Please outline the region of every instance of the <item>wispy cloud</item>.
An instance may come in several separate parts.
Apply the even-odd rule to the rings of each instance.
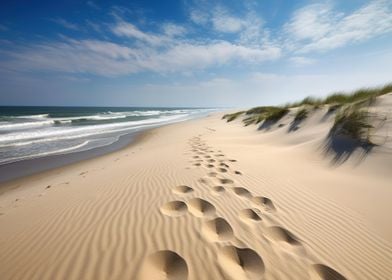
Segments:
[[[190,20],[196,24],[200,25],[204,25],[208,23],[209,21],[209,17],[208,13],[205,12],[198,9],[191,9],[190,14]]]
[[[77,40],[69,39],[61,42],[43,43],[7,51],[6,55],[10,58],[2,66],[17,71],[52,71],[70,73],[87,73],[105,76],[117,76],[146,71],[161,73],[184,71],[192,71],[224,65],[236,61],[244,63],[259,63],[263,61],[277,59],[280,55],[280,49],[273,47],[268,47],[261,49],[254,49],[224,41],[209,43],[196,43],[178,42],[175,46],[167,47],[163,49],[144,46],[140,48],[129,47],[111,42],[94,40]]]
[[[184,35],[187,31],[185,27],[172,23],[167,23],[163,25],[163,30],[164,34],[165,34],[170,37],[174,37]]]
[[[229,13],[225,8],[221,7],[218,7],[213,11],[211,19],[212,23],[214,29],[220,32],[233,33],[234,33],[238,32],[242,30],[245,24],[244,20],[242,20],[242,19],[229,14]]]
[[[117,36],[121,36],[131,38],[145,42],[153,45],[157,45],[162,44],[162,43],[165,39],[164,37],[151,34],[142,31],[133,24],[122,20],[120,20],[113,26],[112,30]]]
[[[141,72],[169,73],[174,72],[189,73],[212,67],[219,67],[233,63],[246,64],[259,64],[265,61],[278,59],[281,55],[281,49],[273,44],[266,44],[260,43],[256,45],[249,44],[246,40],[217,40],[206,37],[192,38],[185,36],[188,31],[185,27],[172,22],[163,23],[157,32],[144,31],[135,24],[127,21],[117,13],[114,15],[114,22],[105,24],[112,33],[104,40],[89,39],[79,40],[61,36],[61,40],[29,44],[31,45],[5,51],[7,59],[5,66],[16,71],[51,71],[69,73],[86,73],[105,76],[118,76]],[[86,25],[99,32],[101,26],[93,22],[86,20]],[[56,22],[70,28],[78,28],[61,19],[56,19]],[[233,24],[229,29],[234,31],[237,27]]]
[[[290,57],[289,60],[294,63],[294,65],[298,66],[302,66],[314,64],[315,62],[315,60],[311,58],[300,56],[293,56],[295,57]]]
[[[70,22],[62,18],[53,18],[55,19],[51,19],[51,21],[56,23],[68,29],[75,30],[79,30],[79,29],[78,25]]]
[[[392,31],[392,2],[385,0],[376,0],[348,14],[338,12],[329,4],[313,4],[300,9],[295,12],[292,18],[285,26],[285,30],[289,37],[293,48],[301,48],[298,52],[325,51],[341,47],[346,45],[363,41],[388,33]]]
[[[96,32],[101,32],[102,30],[101,25],[97,23],[93,22],[89,20],[86,20],[85,22],[87,26]]]
[[[99,10],[100,8],[95,2],[91,1],[87,1],[86,3],[89,7],[94,9]]]

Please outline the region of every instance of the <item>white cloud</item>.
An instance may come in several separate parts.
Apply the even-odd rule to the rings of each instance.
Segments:
[[[206,44],[199,44],[181,43],[170,49],[164,52],[148,57],[147,62],[150,70],[154,71],[180,71],[188,69],[203,69],[209,67],[223,65],[235,61],[240,61],[244,63],[259,63],[264,61],[277,59],[280,55],[280,49],[275,47],[267,47],[263,49],[256,49],[230,43],[225,41]]]
[[[61,18],[55,18],[50,20],[68,29],[74,30],[78,30],[79,29],[78,25],[77,25],[66,20]]]
[[[167,23],[163,25],[163,31],[167,36],[172,37],[180,36],[185,34],[186,32],[186,28],[182,26],[172,23]]]
[[[331,8],[330,4],[311,4],[313,5],[306,6],[300,9],[295,12],[292,19],[285,26],[286,31],[296,39],[301,40],[306,39],[313,40],[317,40],[323,37],[334,29],[334,24],[337,20],[338,15],[334,15]]]
[[[199,25],[204,25],[208,23],[209,21],[209,17],[208,13],[202,11],[197,9],[192,9],[190,12],[190,20]]]
[[[237,61],[244,63],[259,63],[263,61],[277,59],[280,55],[280,49],[275,47],[267,47],[260,49],[250,48],[224,41],[209,43],[200,43],[178,42],[173,46],[163,48],[145,47],[134,48],[106,41],[92,40],[73,40],[69,39],[61,42],[56,42],[41,44],[3,52],[10,58],[3,66],[10,69],[22,71],[52,71],[70,73],[87,73],[105,76],[116,76],[145,71],[161,73],[173,72],[192,71],[223,65]]]
[[[216,8],[212,15],[212,19],[211,19],[213,27],[216,31],[228,33],[236,33],[242,30],[245,22],[241,19],[237,17],[235,17],[229,14],[224,8],[220,7],[219,7],[217,8]]]
[[[324,51],[363,41],[388,33],[392,31],[392,2],[385,0],[375,0],[349,14],[344,14],[334,11],[330,5],[320,4],[312,4],[296,11],[292,19],[285,27],[286,32],[293,42],[288,43],[295,47],[300,48],[298,52],[304,53],[312,51]]]
[[[295,64],[297,66],[301,66],[310,65],[315,63],[315,60],[307,57],[299,56],[295,56],[288,59]]]
[[[134,25],[131,23],[127,22],[120,20],[122,21],[119,21],[113,26],[112,31],[118,36],[122,36],[137,39],[153,45],[158,45],[163,43],[164,39],[163,37],[152,34],[149,34],[140,30]]]
[[[198,5],[197,9],[194,8],[190,10],[190,17],[191,21],[208,29],[207,31],[215,31],[223,34],[221,35],[230,34],[236,36],[236,41],[242,45],[245,45],[255,47],[261,46],[267,44],[271,44],[268,31],[269,30],[263,29],[263,21],[260,16],[248,7],[242,12],[237,14],[242,14],[242,16],[235,15],[231,13],[225,7],[220,5],[216,6],[208,4],[204,3]]]

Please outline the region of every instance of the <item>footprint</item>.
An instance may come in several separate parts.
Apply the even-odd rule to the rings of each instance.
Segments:
[[[195,166],[201,166],[201,163],[194,163],[196,164],[192,164]]]
[[[232,239],[234,235],[233,232],[232,228],[228,222],[224,219],[220,217],[207,221],[203,224],[202,231],[202,232],[207,239],[213,242],[217,242],[228,241]]]
[[[187,205],[182,201],[172,201],[163,205],[160,209],[162,213],[168,216],[175,217],[181,216],[185,214],[187,211]]]
[[[313,267],[316,272],[322,280],[345,280],[348,278],[346,278],[338,272],[331,268],[325,265],[321,264],[314,264]]]
[[[199,158],[199,156],[193,156],[194,160],[195,159]]]
[[[217,194],[219,194],[225,192],[225,188],[222,186],[213,186],[212,189],[212,191],[216,193]]]
[[[216,161],[214,159],[210,159],[206,161],[210,163],[212,163]]]
[[[207,155],[203,157],[207,158],[211,158],[211,156]]]
[[[214,156],[219,157],[224,157],[224,154],[217,154]]]
[[[190,187],[185,185],[180,185],[178,186],[177,186],[172,189],[174,193],[179,194],[188,194],[193,192],[194,191],[193,188]]]
[[[144,262],[141,272],[138,279],[177,280],[188,279],[188,267],[186,262],[181,256],[176,253],[172,251],[167,250],[163,250],[154,253],[147,257]]]
[[[230,168],[228,167],[230,166],[224,163],[220,163],[220,166],[222,166],[226,168]]]
[[[241,220],[247,223],[256,223],[261,221],[262,220],[261,218],[254,210],[250,209],[244,209],[239,212],[239,216]]]
[[[291,245],[301,245],[301,244],[297,238],[290,232],[286,229],[282,227],[278,226],[273,226],[266,229],[267,235],[268,236],[276,241],[286,242],[287,243]]]
[[[211,177],[216,177],[218,174],[219,173],[213,172],[209,172],[207,175]]]
[[[222,173],[228,172],[227,171],[227,169],[223,168],[218,168],[217,170]]]
[[[234,187],[233,189],[234,193],[241,197],[245,198],[249,198],[252,197],[252,194],[246,189],[242,187]]]
[[[202,178],[201,178],[197,180],[199,181],[198,182],[202,183],[203,184],[208,184],[208,181],[206,179]]]
[[[208,168],[213,168],[215,166],[213,164],[209,164],[205,166]]]
[[[265,267],[262,258],[254,251],[248,248],[238,248],[234,246],[225,246],[220,249],[218,253],[218,261],[221,267],[227,276],[231,279],[240,280],[257,279],[261,279],[265,271]]]
[[[229,159],[230,162],[237,162],[237,160],[233,159]]]
[[[236,170],[234,173],[237,175],[242,175],[242,173],[241,172]]]
[[[210,217],[214,215],[216,211],[215,207],[209,202],[203,199],[197,198],[193,198],[188,202],[189,208],[189,210],[194,216],[199,217]]]
[[[221,179],[219,179],[219,182],[222,184],[232,184],[235,182],[233,180],[225,178]]]
[[[267,210],[272,210],[272,211],[276,210],[276,209],[271,199],[270,199],[266,197],[260,196],[256,196],[258,197],[253,197],[252,200],[253,203],[258,206],[261,206]]]

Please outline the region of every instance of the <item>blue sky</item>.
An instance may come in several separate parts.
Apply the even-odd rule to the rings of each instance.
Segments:
[[[234,106],[239,107],[283,103],[309,96],[321,96],[337,90],[351,90],[359,87],[379,85],[392,81],[392,0],[365,1],[361,0],[299,1],[286,0],[266,1],[234,1],[176,0],[100,1],[22,1],[0,1],[0,105],[130,106]]]

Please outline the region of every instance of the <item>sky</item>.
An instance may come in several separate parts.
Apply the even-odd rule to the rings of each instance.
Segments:
[[[67,106],[158,106],[217,107],[248,107],[262,105],[281,104],[311,96],[320,97],[336,91],[357,89],[361,87],[381,85],[392,81],[392,0],[299,1],[289,0],[242,0],[213,1],[201,0],[136,0],[98,1],[3,0],[0,4],[0,105]]]

